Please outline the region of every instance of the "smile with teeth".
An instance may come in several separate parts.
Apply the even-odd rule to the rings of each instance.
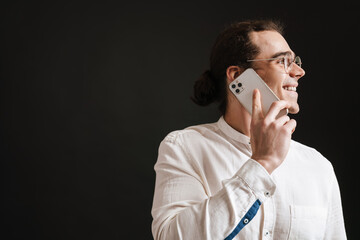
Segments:
[[[285,90],[290,91],[295,91],[296,93],[296,87],[285,87],[287,86],[283,87]]]

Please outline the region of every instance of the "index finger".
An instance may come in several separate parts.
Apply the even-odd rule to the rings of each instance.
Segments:
[[[287,101],[283,100],[278,100],[280,101],[273,102],[266,116],[272,119],[276,119],[276,118],[281,110],[286,108],[287,109],[291,107],[291,103]]]
[[[263,118],[263,114],[261,102],[261,95],[259,90],[257,89],[256,88],[253,92],[252,110],[252,119],[258,119]]]

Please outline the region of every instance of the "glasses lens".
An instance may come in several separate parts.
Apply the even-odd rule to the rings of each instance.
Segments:
[[[291,56],[286,56],[284,59],[284,63],[285,63],[284,65],[286,73],[290,73],[289,72],[291,69],[293,63],[294,63],[300,67],[301,67],[302,64],[301,59],[299,56],[296,56],[293,60]]]
[[[284,64],[285,72],[288,73],[291,67],[292,61],[291,56],[285,56],[284,59]]]
[[[295,64],[297,64],[300,68],[302,64],[301,59],[299,56],[296,56],[294,60]]]

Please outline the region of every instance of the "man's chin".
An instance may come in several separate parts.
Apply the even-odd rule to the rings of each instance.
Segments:
[[[299,106],[297,103],[295,106],[291,106],[288,110],[289,113],[292,114],[297,114],[300,110]]]

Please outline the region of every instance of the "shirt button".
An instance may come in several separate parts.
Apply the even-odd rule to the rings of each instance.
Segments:
[[[267,191],[264,193],[266,197],[270,197],[271,195],[269,191]]]
[[[244,221],[244,224],[246,224],[250,221],[247,219],[248,218],[244,219],[243,223]]]
[[[270,231],[265,231],[264,234],[266,236],[270,236]]]

